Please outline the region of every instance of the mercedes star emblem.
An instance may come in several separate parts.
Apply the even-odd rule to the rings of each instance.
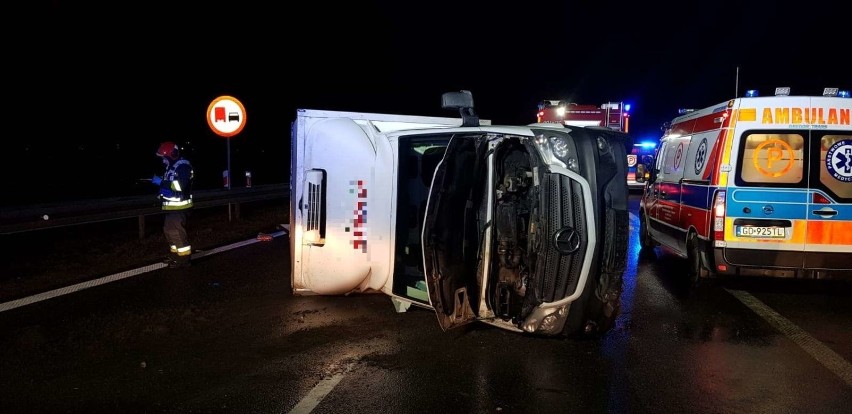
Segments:
[[[558,251],[562,254],[570,254],[575,252],[580,248],[581,240],[579,233],[573,227],[563,227],[554,234],[554,245],[557,251]]]

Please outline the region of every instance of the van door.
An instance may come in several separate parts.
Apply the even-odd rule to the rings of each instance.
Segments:
[[[807,229],[807,197],[808,145],[809,132],[805,129],[745,129],[737,142],[736,187],[729,189],[726,212],[726,243],[725,257],[731,264],[769,268],[778,267],[795,269],[802,267],[804,246]]]
[[[691,140],[684,168],[681,190],[681,208],[679,228],[686,229],[694,228],[699,239],[710,240],[710,207],[712,200],[713,192],[710,186],[712,176],[716,162],[716,145],[722,135],[719,130],[713,130],[694,134]],[[681,248],[686,249],[686,239],[681,239]]]
[[[849,255],[852,251],[852,130],[835,130],[833,131],[813,131],[811,139],[811,172],[809,176],[810,197],[807,212],[808,223],[805,244],[804,267],[810,269],[852,269],[852,262]],[[827,113],[832,106],[813,101],[812,107],[819,108],[825,107]]]
[[[659,241],[662,236],[661,225],[656,221],[659,204],[659,176],[663,170],[668,139],[662,138],[654,160],[654,165],[648,167],[654,169],[656,174],[656,179],[648,184],[643,195],[648,231],[651,235],[653,239]]]
[[[681,182],[683,178],[690,138],[690,136],[673,138],[666,141],[663,156],[663,162],[658,175],[655,191],[656,200],[655,211],[656,215],[653,220],[657,222],[651,226],[657,230],[654,236],[658,241],[679,252],[684,251],[681,247],[686,236],[685,229],[680,228],[681,200]]]

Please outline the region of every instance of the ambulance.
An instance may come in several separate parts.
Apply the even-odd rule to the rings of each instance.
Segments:
[[[444,331],[477,321],[519,333],[546,336],[595,335],[609,330],[617,314],[626,262],[628,221],[625,150],[632,145],[627,134],[602,128],[567,127],[559,125],[496,126],[475,116],[471,93],[465,91],[443,94],[443,108],[459,111],[459,118],[299,109],[291,130],[290,227],[291,284],[294,295],[344,295],[360,293],[387,294],[399,313],[413,306],[434,310]]]
[[[741,97],[699,110],[685,112],[671,122],[661,139],[654,159],[646,159],[639,167],[641,179],[647,181],[640,204],[640,241],[643,251],[649,252],[657,246],[689,260],[689,277],[694,284],[714,276],[756,276],[827,279],[848,277],[852,272],[852,102],[847,92],[827,87],[822,96],[791,96],[788,88],[777,88],[775,96],[760,97],[754,90]]]

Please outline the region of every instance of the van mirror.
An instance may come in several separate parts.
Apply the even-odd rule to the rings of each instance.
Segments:
[[[462,127],[476,127],[480,126],[479,118],[474,111],[474,104],[471,91],[462,90],[459,92],[447,92],[442,95],[442,109],[459,109],[462,120]]]
[[[635,181],[642,183],[646,182],[651,183],[656,182],[656,173],[654,160],[652,156],[647,155],[642,157],[642,161],[639,163],[637,163],[635,177]]]
[[[634,178],[636,182],[641,183],[647,182],[646,181],[645,176],[646,172],[645,165],[640,163],[636,165],[636,169],[635,176]]]

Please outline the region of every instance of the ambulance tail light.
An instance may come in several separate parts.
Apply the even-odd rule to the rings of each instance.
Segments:
[[[726,245],[724,234],[726,206],[726,191],[718,191],[715,195],[713,203],[712,213],[714,241],[714,247],[725,247]]]
[[[813,193],[812,202],[814,204],[831,204],[831,202],[828,198],[821,194],[817,193]]]

